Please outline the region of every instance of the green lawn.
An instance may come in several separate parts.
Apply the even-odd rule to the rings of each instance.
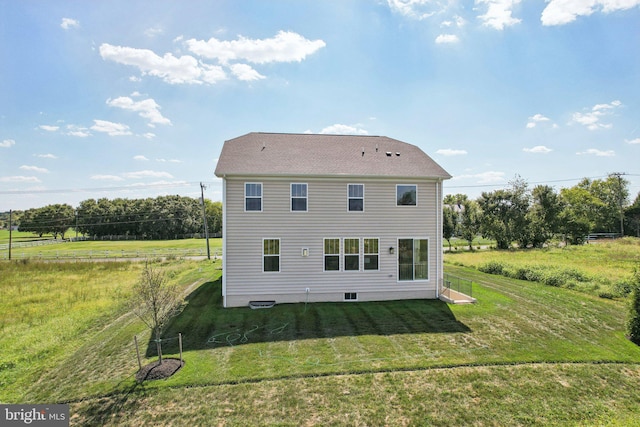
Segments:
[[[128,258],[140,258],[162,256],[206,256],[206,239],[180,239],[178,240],[141,240],[119,241],[85,241],[52,243],[48,241],[46,245],[25,247],[14,247],[12,251],[12,259],[61,259]],[[220,256],[222,248],[222,238],[210,238],[209,243],[211,256]],[[4,250],[0,255],[0,260],[8,259],[8,251]]]
[[[171,379],[139,384],[133,379],[137,368],[133,336],[137,334],[148,362],[154,358],[148,332],[137,319],[123,311],[123,305],[143,266],[139,263],[53,263],[25,262],[0,262],[0,402],[70,402],[73,425],[261,425],[268,424],[291,425],[427,425],[640,425],[640,349],[624,337],[625,303],[529,282],[484,274],[473,269],[448,264],[447,271],[474,280],[477,305],[456,306],[428,300],[361,303],[285,304],[267,310],[221,309],[219,262],[174,260],[161,263],[171,281],[186,291],[189,303],[166,332],[165,354],[177,356],[175,334],[183,332],[185,366]]]
[[[445,253],[444,259],[446,264],[472,267],[482,269],[491,264],[501,266],[505,274],[514,277],[539,276],[543,279],[550,276],[554,285],[578,290],[595,295],[621,297],[625,294],[633,269],[640,266],[640,238],[625,238],[612,241],[565,247],[552,247],[540,250],[498,250]]]

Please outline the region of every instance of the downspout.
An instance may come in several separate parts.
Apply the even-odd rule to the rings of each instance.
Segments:
[[[222,247],[222,287],[223,307],[226,308],[227,307],[226,300],[226,289],[227,267],[227,207],[226,192],[227,182],[226,175],[223,175],[222,190],[223,195],[222,196],[223,201],[222,212],[222,240],[223,238]]]
[[[438,179],[436,182],[436,193],[437,231],[436,229],[437,235],[436,239],[437,245],[436,255],[437,271],[436,296],[437,300],[439,297],[441,284],[443,275],[442,244],[442,229],[443,221],[441,193],[442,184],[442,180]]]

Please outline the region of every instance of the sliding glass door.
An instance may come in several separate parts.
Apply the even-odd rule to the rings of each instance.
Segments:
[[[428,280],[428,239],[398,239],[398,281]]]

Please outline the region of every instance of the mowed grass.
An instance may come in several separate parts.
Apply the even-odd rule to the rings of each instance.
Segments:
[[[560,279],[558,285],[597,295],[624,296],[634,268],[640,267],[640,238],[625,238],[611,241],[593,243],[582,245],[530,250],[498,250],[445,253],[444,259],[446,264],[472,267],[477,269],[492,263],[501,265],[511,272],[531,270],[545,271],[549,274],[556,273]],[[568,277],[566,281],[561,278]]]
[[[96,351],[104,364],[111,353],[116,354],[120,352],[120,348],[112,349],[113,342],[104,339],[104,334],[128,332],[127,340],[140,331],[140,326],[125,312],[125,303],[134,283],[138,280],[143,264],[116,262],[86,263],[2,262],[0,266],[0,367],[0,402],[19,402],[25,400],[25,394],[48,370],[56,370],[59,363],[67,361],[82,348],[86,348],[87,341],[97,336],[100,351]],[[213,263],[182,261],[175,261],[164,266],[172,280],[183,287],[202,277],[200,269],[213,271]],[[47,400],[46,394],[40,398]]]
[[[65,258],[69,259],[78,258],[101,258],[130,257],[128,258],[163,256],[206,256],[206,239],[180,239],[178,240],[139,240],[117,241],[88,241],[64,242],[40,246],[12,248],[12,259]],[[221,255],[222,239],[218,238],[209,238],[210,256]],[[0,259],[7,259],[7,253],[0,254]]]
[[[285,304],[266,310],[222,309],[219,262],[173,260],[162,264],[171,280],[188,292],[187,305],[166,332],[165,355],[178,356],[175,334],[183,332],[185,366],[170,379],[139,384],[133,379],[137,368],[133,338],[137,333],[146,363],[155,360],[148,332],[140,322],[122,310],[122,303],[142,268],[137,262],[113,265],[125,271],[119,279],[104,270],[113,300],[99,315],[91,309],[81,321],[55,333],[63,335],[20,370],[17,364],[1,372],[0,402],[70,402],[73,425],[541,425],[640,425],[640,349],[624,337],[625,303],[533,283],[484,274],[473,269],[449,265],[447,271],[474,280],[477,305],[454,306],[430,300],[361,303]],[[45,294],[64,293],[64,287],[76,288],[78,280],[72,276],[75,263],[55,264],[59,270],[51,271],[15,262],[14,281],[31,273],[42,282],[57,282]],[[24,335],[22,345],[5,350],[4,332],[0,339],[1,361],[18,360],[20,354],[41,339],[26,326],[13,339]],[[61,315],[53,314],[61,324],[74,312],[74,302]],[[65,298],[53,297],[48,310],[53,313]],[[78,263],[88,270],[101,265]],[[71,277],[58,283],[52,276]]]

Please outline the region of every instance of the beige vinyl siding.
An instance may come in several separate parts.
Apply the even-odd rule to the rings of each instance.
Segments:
[[[342,179],[298,177],[288,179],[259,177],[233,178],[225,177],[225,268],[224,275],[226,306],[245,305],[252,300],[273,300],[279,302],[328,301],[344,301],[344,292],[358,292],[358,301],[407,298],[435,298],[441,258],[435,251],[441,250],[438,214],[441,183],[435,180],[401,179]],[[397,282],[397,250],[398,238],[429,238],[429,280],[418,282]],[[280,273],[263,273],[262,245],[265,238],[280,239]],[[323,244],[325,238],[340,238],[341,247],[340,271],[324,272]],[[262,211],[244,212],[244,182],[262,182]],[[344,271],[344,238],[360,238],[360,271]],[[363,270],[363,238],[379,238],[379,270]],[[291,212],[290,183],[308,183],[308,212]],[[364,183],[365,212],[348,212],[347,183]],[[417,184],[418,206],[396,206],[396,184]],[[308,248],[308,256],[302,256],[302,248]],[[395,247],[395,254],[390,254],[389,247]]]

